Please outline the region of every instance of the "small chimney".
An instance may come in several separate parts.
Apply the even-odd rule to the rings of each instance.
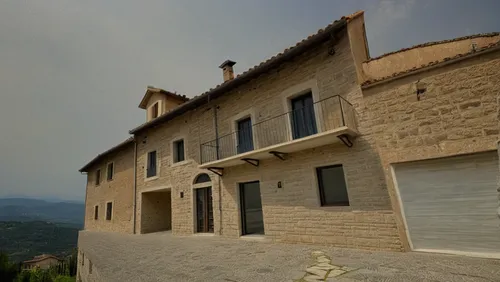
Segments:
[[[233,67],[236,63],[236,62],[229,60],[224,61],[219,67],[220,68],[223,70],[223,76],[224,82],[234,79],[234,72]]]

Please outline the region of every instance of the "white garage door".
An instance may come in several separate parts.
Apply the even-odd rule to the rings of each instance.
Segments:
[[[448,252],[466,252],[495,257],[500,256],[500,220],[497,215],[498,201],[497,183],[498,167],[498,156],[496,152],[487,152],[463,156],[421,161],[394,165],[394,171],[408,230],[409,236],[414,250],[428,250]]]

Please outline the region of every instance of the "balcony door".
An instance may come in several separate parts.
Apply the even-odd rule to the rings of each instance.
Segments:
[[[250,117],[237,121],[237,153],[239,154],[250,151],[254,150],[253,139],[252,124],[251,119]]]
[[[292,111],[291,115],[292,133],[293,139],[303,138],[304,137],[315,134],[317,133],[317,129],[315,117],[313,100],[311,91],[309,93],[302,95],[291,100]]]

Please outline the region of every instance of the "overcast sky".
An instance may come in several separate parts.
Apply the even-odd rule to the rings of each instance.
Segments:
[[[145,114],[137,106],[148,84],[184,94],[190,97],[201,93],[221,82],[222,76],[218,65],[226,59],[236,60],[235,71],[239,73],[292,45],[333,21],[358,10],[364,10],[370,51],[372,56],[425,42],[446,39],[477,33],[500,31],[500,1],[492,0],[471,1],[453,0],[351,0],[301,1],[295,0],[267,1],[222,0],[128,1],[123,0],[75,1],[67,0],[55,1],[2,0],[0,7],[0,196],[56,197],[61,199],[84,200],[86,177],[76,171],[99,153],[127,138],[129,130],[145,121]]]

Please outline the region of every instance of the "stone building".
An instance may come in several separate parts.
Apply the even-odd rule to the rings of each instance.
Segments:
[[[358,12],[335,22],[279,54],[236,76],[233,68],[235,62],[228,60],[221,64],[223,83],[192,99],[149,86],[139,107],[146,110],[146,122],[130,131],[133,138],[98,157],[81,170],[88,172],[86,230],[108,230],[139,234],[170,230],[175,235],[212,234],[225,237],[264,237],[272,241],[325,244],[341,247],[399,251],[417,250],[475,254],[482,256],[499,256],[500,250],[499,225],[496,180],[498,173],[498,155],[494,153],[499,136],[500,53],[499,34],[485,34],[419,45],[375,58],[370,57],[365,32],[363,12]],[[117,185],[107,191],[94,186],[99,168],[121,155],[128,168],[126,174],[116,175]],[[114,201],[113,213],[115,221],[95,221],[93,212],[96,204]]]
[[[39,255],[30,260],[23,261],[22,264],[23,269],[29,270],[34,269],[48,269],[53,266],[56,266],[62,262],[62,259],[59,258],[55,256],[48,254],[42,254],[44,255]]]

